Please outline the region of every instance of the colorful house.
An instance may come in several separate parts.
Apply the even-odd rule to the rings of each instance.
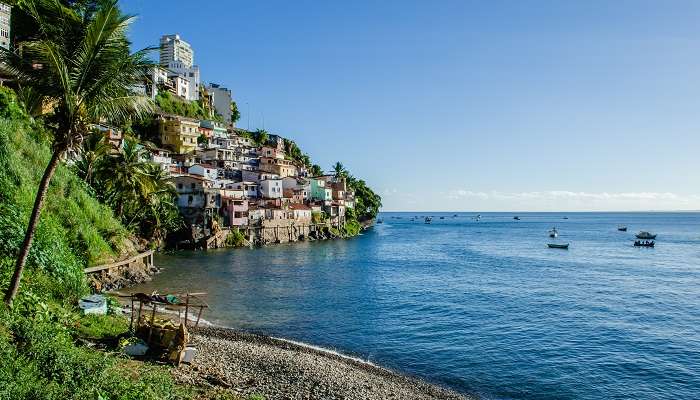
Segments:
[[[178,117],[175,118],[168,118],[160,121],[159,126],[162,144],[176,152],[182,154],[191,152],[197,149],[197,139],[199,135],[199,124],[197,120]]]

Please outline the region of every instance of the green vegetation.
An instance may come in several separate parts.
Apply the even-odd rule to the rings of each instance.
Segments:
[[[187,101],[171,94],[171,93],[164,89],[160,90],[155,99],[155,103],[162,112],[168,114],[173,114],[185,117],[197,119],[208,119],[223,122],[223,118],[211,110],[205,107],[201,99],[194,101]]]
[[[52,139],[50,158],[39,183],[34,202],[9,286],[5,295],[5,303],[10,305],[17,293],[50,183],[63,155],[74,148],[88,132],[89,124],[103,120],[117,123],[149,113],[154,109],[148,97],[134,94],[133,89],[144,78],[144,73],[150,65],[146,58],[146,50],[132,53],[125,32],[132,19],[119,11],[115,1],[105,1],[90,7],[70,8],[57,1],[45,0],[27,0],[17,3],[18,14],[25,14],[36,32],[21,43],[22,52],[0,52],[0,62],[3,72],[11,76],[22,91],[32,92],[22,98],[30,97],[43,104],[51,104],[51,114],[46,116],[48,131]]]
[[[240,119],[241,115],[238,109],[237,104],[235,101],[232,101],[231,104],[231,117],[232,123],[234,123],[238,121]]]
[[[226,245],[230,247],[241,247],[245,245],[246,241],[245,236],[237,228],[233,228],[226,238]]]
[[[258,129],[258,130],[251,132],[251,138],[255,143],[256,146],[262,146],[267,144],[269,139],[269,135],[267,131],[263,129]]]
[[[113,209],[115,214],[131,232],[155,244],[164,240],[167,234],[182,227],[182,219],[176,204],[176,190],[168,174],[157,165],[144,160],[147,156],[144,146],[133,138],[126,138],[121,148],[117,151],[113,150],[100,132],[92,132],[84,141],[78,152],[82,158],[74,166],[76,173],[89,184],[98,198]]]
[[[367,185],[365,181],[354,177],[343,165],[339,160],[333,165],[332,169],[336,178],[345,178],[349,190],[352,190],[355,194],[355,207],[346,218],[350,221],[354,219],[358,221],[363,221],[375,219],[382,205],[381,201],[381,197],[377,194]]]
[[[46,195],[47,199],[27,261],[28,267],[45,272],[46,276],[57,283],[52,289],[61,291],[63,295],[73,297],[80,295],[87,289],[82,272],[85,267],[115,260],[121,255],[134,250],[127,230],[122,227],[109,208],[101,204],[91,196],[88,186],[67,167],[59,165]],[[51,157],[50,136],[39,121],[33,121],[22,111],[13,93],[8,88],[0,88],[0,109],[4,118],[0,118],[0,238],[0,266],[2,289],[6,288],[13,261],[19,252],[43,168]]]

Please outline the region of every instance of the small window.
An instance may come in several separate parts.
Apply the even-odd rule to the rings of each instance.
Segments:
[[[182,189],[183,188],[183,184],[181,183],[178,184],[178,189]]]

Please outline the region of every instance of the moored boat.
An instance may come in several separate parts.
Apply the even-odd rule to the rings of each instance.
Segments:
[[[618,226],[617,230],[619,231],[626,232],[627,230],[627,226],[621,225],[619,226]]]
[[[424,222],[426,223],[424,224],[430,224],[432,221],[432,217],[426,217]]]
[[[515,220],[520,220],[520,217],[516,216],[512,218]]]
[[[554,238],[558,237],[558,232],[556,228],[554,227],[548,232],[549,236],[549,237]]]
[[[646,239],[651,240],[656,239],[657,235],[655,234],[651,234],[650,232],[644,231],[640,231],[636,236],[637,239]]]
[[[547,244],[549,248],[562,249],[568,249],[569,247],[569,243],[563,244],[549,243]]]

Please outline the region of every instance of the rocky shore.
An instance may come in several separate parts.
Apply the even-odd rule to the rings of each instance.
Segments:
[[[178,383],[201,386],[216,386],[225,388],[243,396],[257,394],[269,399],[355,399],[359,400],[402,399],[467,399],[467,397],[413,378],[400,375],[386,369],[336,354],[279,339],[217,327],[202,327],[192,330],[192,343],[198,350],[194,364],[173,370],[173,375]]]

